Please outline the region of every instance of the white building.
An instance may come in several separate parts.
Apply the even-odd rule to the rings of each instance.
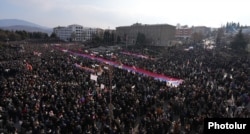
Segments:
[[[55,28],[54,27],[53,31],[57,36],[59,39],[66,41],[70,41],[71,36],[72,32],[70,28],[66,27],[63,27],[59,26]]]
[[[71,29],[72,34],[71,37],[72,41],[84,41],[83,32],[83,26],[74,24],[75,25],[71,25],[67,26]]]
[[[62,40],[67,41],[84,41],[83,34],[83,26],[74,24],[75,25],[70,25],[66,27],[60,27],[60,26],[53,29],[54,32],[57,36],[58,37]]]
[[[54,28],[54,32],[61,40],[68,41],[83,41],[92,40],[94,36],[97,36],[101,38],[103,37],[103,30],[99,28],[90,28],[84,27],[80,25],[73,24],[66,27],[56,27]]]

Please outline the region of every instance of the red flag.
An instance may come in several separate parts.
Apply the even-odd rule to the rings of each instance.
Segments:
[[[33,69],[32,65],[28,63],[26,63],[26,69],[30,71],[34,70]]]

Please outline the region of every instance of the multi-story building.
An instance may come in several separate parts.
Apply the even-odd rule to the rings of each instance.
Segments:
[[[99,28],[90,28],[84,27],[80,25],[73,24],[66,27],[61,27],[61,26],[53,28],[54,33],[62,40],[67,41],[77,41],[77,42],[81,41],[85,41],[92,40],[94,36],[97,36],[101,38],[103,37],[103,30]]]
[[[194,26],[196,27],[192,27],[192,33],[199,33],[206,37],[207,36],[210,34],[211,30],[212,29],[205,26]]]
[[[54,28],[53,31],[57,36],[58,38],[59,36],[59,39],[66,41],[84,41],[83,34],[83,26],[74,24],[72,25],[70,25],[66,27],[60,27],[62,26],[56,27]]]
[[[181,26],[178,24],[176,28],[176,32],[175,37],[178,39],[182,39],[180,40],[185,39],[189,39],[191,37],[192,33],[192,28],[191,28],[187,26]]]
[[[53,30],[53,31],[57,36],[58,38],[64,41],[70,41],[72,32],[70,28],[66,27],[58,26],[59,27],[55,27]]]
[[[84,41],[83,34],[83,26],[74,24],[73,25],[69,25],[68,28],[71,29],[71,34],[72,32],[71,36],[71,40],[74,41]]]
[[[116,34],[117,38],[120,38],[122,42],[124,42],[128,44],[132,44],[132,45],[136,44],[137,37],[138,33],[144,34],[146,39],[146,41],[145,45],[146,45],[165,46],[171,44],[171,39],[172,41],[175,37],[175,26],[170,25],[166,24],[159,24],[149,25],[145,24],[143,25],[139,23],[137,23],[130,26],[125,26],[117,27],[116,30]]]

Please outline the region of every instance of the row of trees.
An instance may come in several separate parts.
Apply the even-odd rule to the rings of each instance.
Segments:
[[[230,45],[231,45],[231,49],[232,48],[235,50],[245,50],[249,42],[249,39],[245,36],[244,35],[242,32],[241,28],[239,31],[234,37]]]
[[[150,41],[146,39],[146,38],[145,34],[139,32],[137,35],[136,41],[136,45],[141,45],[145,44],[150,43]],[[195,43],[201,43],[202,41],[205,37],[202,33],[198,32],[196,32],[191,35],[191,40]]]
[[[250,42],[250,36],[246,34],[243,34],[242,32],[242,28],[239,29],[237,34],[233,36],[232,35],[230,36],[225,36],[225,34],[224,33],[228,30],[225,28],[221,28],[219,29],[218,29],[216,37],[216,44],[219,45],[225,45],[227,41],[230,41],[230,44],[229,44],[232,49],[237,50],[244,50],[248,47],[247,46]],[[227,23],[227,26],[230,27],[230,26],[234,26],[238,27],[239,26],[239,22],[238,24],[234,23]]]
[[[115,42],[115,33],[113,31],[105,30],[104,33],[103,38],[103,42],[106,43],[111,43]]]
[[[109,30],[105,30],[103,34],[103,38],[101,37],[99,36],[101,35],[93,35],[92,41],[90,42],[95,43],[110,44],[114,44],[115,42],[115,35],[114,31]]]
[[[227,22],[226,25],[225,29],[226,27],[226,29],[233,28],[239,29],[241,26],[239,22],[238,23],[232,22]]]
[[[12,41],[17,41],[29,39],[48,39],[49,37],[47,33],[38,32],[34,32],[20,31],[15,31],[1,30],[0,28],[0,40],[1,42]]]
[[[137,45],[144,45],[146,42],[146,38],[145,34],[139,32],[137,35],[136,44]]]

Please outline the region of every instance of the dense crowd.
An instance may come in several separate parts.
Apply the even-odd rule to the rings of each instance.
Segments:
[[[177,87],[170,87],[164,82],[129,71],[109,66],[87,58],[77,56],[72,53],[63,52],[54,45],[34,44],[24,44],[24,50],[20,51],[12,48],[4,48],[1,53],[0,58],[0,84],[1,88],[0,101],[0,123],[1,131],[8,133],[28,133],[33,134],[54,133],[68,133],[77,134],[84,133],[88,134],[123,133],[155,134],[176,133],[201,133],[203,130],[203,119],[209,117],[228,117],[233,118],[237,117],[250,118],[250,75],[249,70],[250,62],[249,54],[240,54],[236,55],[230,50],[218,47],[213,50],[207,50],[200,46],[194,46],[194,50],[184,51],[184,46],[169,48],[159,49],[154,52],[142,48],[133,48],[133,47],[118,49],[111,52],[100,52],[95,56],[115,61],[124,64],[141,68],[173,77],[183,79],[183,83]],[[98,75],[98,80],[96,81],[90,79],[91,72],[75,67],[75,63],[87,67],[96,69],[96,73],[102,69],[103,73]],[[80,53],[86,53],[88,52],[76,45],[69,45],[61,44],[60,48],[65,48]],[[147,55],[154,58],[148,59],[122,54],[122,50]],[[115,57],[109,54],[112,53]]]

